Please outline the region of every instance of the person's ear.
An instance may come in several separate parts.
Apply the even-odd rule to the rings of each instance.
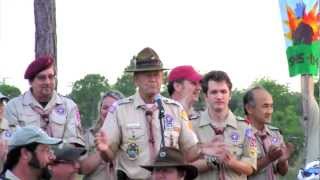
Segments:
[[[253,108],[251,105],[247,104],[243,107],[246,109],[246,110],[248,114],[252,114]]]
[[[29,160],[27,161],[31,160],[32,157],[30,156],[32,156],[30,152],[25,148],[21,148],[20,153],[20,157],[25,160]]]
[[[182,85],[181,84],[177,82],[173,82],[173,86],[175,91],[180,92],[181,90]]]

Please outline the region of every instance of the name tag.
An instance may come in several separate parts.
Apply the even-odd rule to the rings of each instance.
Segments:
[[[141,127],[140,123],[130,123],[128,124],[127,124],[126,128],[129,129],[141,129]]]

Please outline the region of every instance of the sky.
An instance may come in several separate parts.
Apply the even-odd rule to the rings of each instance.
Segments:
[[[212,70],[222,70],[228,73],[236,89],[247,89],[253,81],[266,77],[282,84],[287,84],[292,91],[300,91],[300,75],[290,79],[289,75],[285,51],[286,47],[278,0],[248,0],[244,1],[230,0],[215,1],[211,0],[116,0],[56,0],[57,39],[58,57],[58,91],[62,94],[70,93],[74,82],[81,79],[87,74],[100,74],[105,76],[112,85],[122,74],[125,67],[129,65],[130,59],[145,47],[151,47],[157,52],[165,67],[170,68],[181,65],[191,65],[201,73],[206,73]],[[34,37],[35,29],[34,25],[33,0],[0,0],[0,81],[18,87],[22,92],[27,90],[29,86],[28,81],[23,79],[24,73],[28,65],[34,58]]]

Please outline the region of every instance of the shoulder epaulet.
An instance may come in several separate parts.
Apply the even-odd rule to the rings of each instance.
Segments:
[[[280,131],[280,129],[276,127],[269,125],[267,125],[270,130],[275,131]]]
[[[118,105],[118,106],[126,104],[131,103],[133,102],[133,98],[131,97],[127,97],[129,98],[126,98],[118,100],[116,105]]]
[[[113,113],[117,110],[118,107],[126,104],[131,103],[133,102],[133,98],[129,97],[127,98],[121,99],[115,102],[109,107],[108,112]]]
[[[236,119],[239,121],[245,121],[245,119],[244,118],[240,116],[236,116]]]
[[[163,97],[162,99],[164,103],[169,104],[173,104],[179,106],[180,106],[182,105],[178,102],[174,100],[169,98]]]
[[[236,116],[237,121],[247,124],[247,125],[251,125],[251,121],[250,123],[249,119],[241,117],[242,116]]]
[[[188,118],[189,116],[189,120],[195,120],[199,119],[201,115],[199,111],[194,111],[194,113],[189,115]]]

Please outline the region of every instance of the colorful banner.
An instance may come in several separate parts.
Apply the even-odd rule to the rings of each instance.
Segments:
[[[317,75],[319,71],[320,53],[320,21],[319,4],[319,0],[279,0],[284,32],[285,32],[286,48],[289,70],[289,74],[291,77],[296,75],[301,74]]]

